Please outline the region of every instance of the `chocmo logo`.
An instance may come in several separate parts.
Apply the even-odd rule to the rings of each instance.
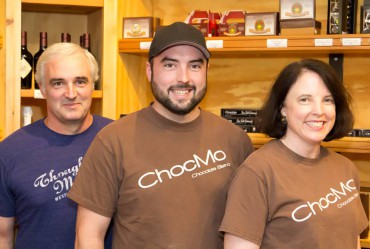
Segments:
[[[342,190],[337,190],[333,188],[330,188],[330,192],[326,196],[321,198],[315,202],[307,202],[307,204],[302,205],[298,207],[292,212],[291,216],[295,222],[302,222],[308,220],[312,215],[316,215],[316,212],[323,211],[331,205],[336,204],[338,208],[341,208],[350,202],[359,195],[357,192],[354,196],[348,194],[356,189],[353,178],[345,183],[340,182],[340,189]],[[342,203],[340,200],[347,197],[348,199]]]
[[[222,161],[226,159],[226,154],[220,150],[213,152],[210,150],[208,150],[205,159],[203,159],[197,155],[193,155],[193,158],[184,162],[184,163],[179,165],[175,165],[171,167],[167,170],[161,170],[155,169],[154,171],[148,172],[144,174],[140,177],[138,181],[138,185],[142,188],[149,188],[155,186],[156,184],[163,183],[164,179],[172,180],[174,177],[178,177],[182,175],[186,172],[191,172],[203,166],[207,166],[211,163],[214,163]]]

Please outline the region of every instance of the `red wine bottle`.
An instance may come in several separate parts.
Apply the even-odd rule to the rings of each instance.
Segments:
[[[90,53],[91,51],[91,37],[89,33],[84,33],[83,36],[83,48],[89,51]]]
[[[27,32],[22,30],[21,35],[21,68],[20,72],[21,78],[21,88],[24,89],[31,89],[32,83],[32,74],[33,62],[33,58],[32,54],[28,51],[27,46]]]
[[[34,75],[36,72],[36,68],[38,60],[42,53],[46,50],[47,46],[47,32],[40,32],[40,47],[38,52],[34,55],[33,65]],[[35,89],[39,89],[39,86],[35,80]]]
[[[84,44],[83,35],[80,35],[80,41],[79,39],[80,47],[84,48]]]
[[[61,42],[71,42],[71,35],[68,33],[64,33],[66,32],[62,33],[61,34]]]

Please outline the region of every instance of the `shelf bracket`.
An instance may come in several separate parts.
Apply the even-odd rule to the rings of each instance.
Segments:
[[[343,81],[343,58],[344,58],[343,54],[329,54],[329,65],[333,67],[333,68],[337,74],[338,78],[342,81]]]

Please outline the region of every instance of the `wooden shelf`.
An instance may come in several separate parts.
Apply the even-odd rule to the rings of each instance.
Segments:
[[[323,146],[331,149],[337,152],[341,152],[362,153],[370,153],[370,138],[364,137],[345,137],[341,139],[328,142],[322,142]],[[256,148],[260,148],[263,144],[267,143],[267,142],[272,139],[263,134],[259,133],[248,133],[248,134]]]
[[[368,239],[361,239],[360,242],[362,248],[370,248],[370,238],[366,238]]]
[[[21,97],[24,98],[34,98],[34,89],[22,89],[21,92]],[[93,95],[92,97],[97,99],[102,98],[103,94],[102,90],[94,90]]]
[[[84,14],[90,13],[102,8],[103,8],[104,4],[104,0],[22,0],[22,11],[43,12],[67,13]]]
[[[232,37],[218,37],[206,38],[208,47],[211,52],[234,52],[259,53],[263,52],[270,53],[272,52],[277,53],[284,53],[295,52],[310,53],[314,52],[327,54],[332,53],[370,53],[370,34],[347,34],[345,35],[318,35],[296,36],[254,36]],[[142,39],[119,39],[119,53],[147,53],[152,38],[146,38]],[[222,48],[216,48],[218,45],[219,47],[222,41]],[[286,47],[279,47],[286,43]]]

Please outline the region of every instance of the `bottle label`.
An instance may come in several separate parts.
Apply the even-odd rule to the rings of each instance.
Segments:
[[[24,79],[32,70],[32,68],[30,64],[23,58],[21,60],[21,67],[20,74],[22,79]]]

